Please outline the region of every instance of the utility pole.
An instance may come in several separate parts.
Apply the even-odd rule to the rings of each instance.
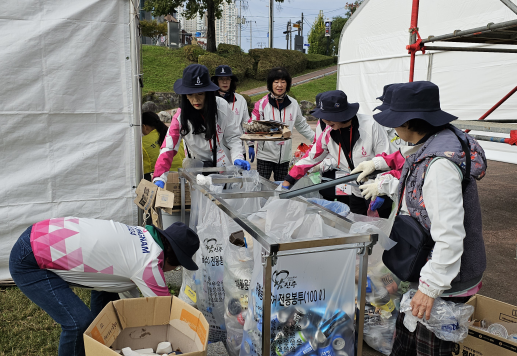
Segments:
[[[241,12],[242,5],[242,1],[243,0],[239,1],[239,13],[238,17],[239,21],[239,47],[242,48],[241,46],[242,28],[242,10]]]
[[[273,12],[274,0],[270,0],[269,9],[269,36],[268,40],[269,48],[273,48],[273,22],[274,24],[273,16]]]
[[[292,23],[290,19],[289,21],[289,26],[288,30],[289,40],[289,46],[290,48],[288,49],[292,50]]]
[[[252,49],[253,48],[252,43],[252,21],[250,21],[250,49]]]
[[[287,22],[286,33],[285,31],[286,35],[286,50],[290,49],[289,48],[289,27],[290,21]]]

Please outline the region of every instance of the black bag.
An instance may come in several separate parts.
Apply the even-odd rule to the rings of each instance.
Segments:
[[[417,220],[409,215],[399,215],[404,194],[403,190],[400,199],[397,214],[391,231],[390,238],[398,244],[389,250],[383,252],[382,260],[386,267],[396,275],[401,281],[419,282],[420,272],[426,263],[435,243],[431,236],[430,232],[423,227]],[[462,138],[458,136],[458,138],[466,155],[466,173],[462,180],[463,191],[470,178],[470,169],[471,165],[470,150]],[[405,185],[406,177],[412,173],[410,172],[404,178],[403,184]],[[451,129],[456,135],[455,131]]]

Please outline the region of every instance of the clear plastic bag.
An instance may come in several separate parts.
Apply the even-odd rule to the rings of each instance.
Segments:
[[[246,311],[248,307],[248,295],[251,282],[253,267],[253,238],[245,239],[245,247],[239,247],[229,241],[224,252],[224,277],[223,282],[225,294],[225,298],[224,302],[226,310],[224,315],[227,334],[227,349],[230,356],[238,356],[240,350]]]
[[[426,321],[425,316],[421,319],[412,315],[410,303],[416,292],[415,290],[411,290],[404,294],[401,302],[400,311],[405,313],[404,325],[409,331],[413,332],[416,328],[418,321],[426,327],[426,328],[434,333],[436,337],[444,341],[461,342],[467,337],[469,324],[468,321],[474,311],[474,307],[468,304],[449,302],[437,297],[434,301],[430,319]]]
[[[251,356],[266,355],[279,356],[311,354],[330,355],[354,355],[355,344],[354,315],[355,311],[354,280],[355,250],[322,251],[301,255],[278,256],[277,263],[272,270],[271,329],[271,348],[269,352],[262,352],[261,340],[262,336],[264,287],[263,264],[264,249],[254,246],[254,266],[249,297],[249,306],[245,319],[243,338],[240,356]]]

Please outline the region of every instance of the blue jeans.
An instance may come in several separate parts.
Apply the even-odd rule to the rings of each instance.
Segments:
[[[98,313],[110,300],[114,300],[114,293],[92,291],[92,312],[72,290],[66,281],[51,271],[39,268],[33,253],[30,242],[31,226],[22,234],[11,250],[9,265],[10,274],[18,287],[29,299],[40,307],[51,316],[53,320],[61,325],[62,331],[60,340],[58,356],[80,356],[85,355],[83,338],[83,334]]]

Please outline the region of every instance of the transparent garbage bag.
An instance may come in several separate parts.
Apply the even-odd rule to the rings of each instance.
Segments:
[[[224,316],[227,333],[227,349],[230,356],[238,356],[241,344],[246,311],[248,307],[248,296],[253,268],[253,238],[249,237],[245,241],[245,247],[238,246],[230,242],[228,243],[224,252],[224,272],[223,283],[225,294],[224,304],[225,306],[225,312]],[[239,229],[238,226],[234,228]]]
[[[450,302],[446,301],[441,298],[435,298],[430,319],[426,321],[425,317],[421,319],[412,315],[410,303],[416,292],[415,290],[411,290],[404,294],[401,302],[400,311],[405,313],[404,325],[409,331],[413,332],[416,328],[418,322],[424,325],[426,328],[434,333],[436,337],[444,341],[461,342],[467,337],[469,324],[468,320],[474,311],[474,307],[467,304]]]
[[[292,186],[290,190],[295,190],[315,185],[321,183],[321,176],[319,172],[315,172],[317,173],[310,173],[300,179]],[[316,198],[320,199],[322,198],[318,191],[314,191],[314,192],[307,193],[303,195],[301,195],[301,197],[308,198]]]
[[[271,324],[271,349],[267,352],[262,352],[262,345],[264,284],[263,265],[266,251],[256,243],[254,250],[254,265],[249,294],[249,305],[245,318],[244,330],[240,356],[252,356],[265,355],[278,356],[312,354],[339,356],[354,355],[355,341],[354,316],[355,306],[354,284],[355,250],[320,251],[301,255],[279,255],[276,264],[272,269]]]

